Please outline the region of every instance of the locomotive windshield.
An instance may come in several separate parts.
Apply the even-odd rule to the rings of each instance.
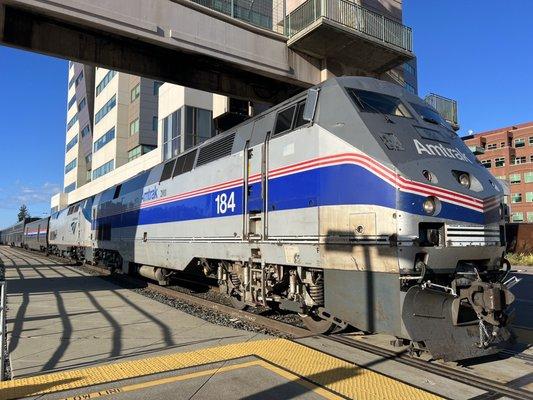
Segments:
[[[375,92],[351,88],[347,88],[348,93],[362,112],[377,113],[388,115],[410,118],[412,118],[412,116],[400,99],[396,97]]]
[[[450,129],[447,123],[438,112],[430,107],[415,103],[410,103],[410,104],[420,116],[424,121],[428,122],[445,127],[445,128]]]

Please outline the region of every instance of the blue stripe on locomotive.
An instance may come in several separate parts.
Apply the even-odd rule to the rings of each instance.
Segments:
[[[269,211],[287,210],[321,206],[360,204],[377,205],[424,216],[422,204],[426,196],[400,192],[396,208],[397,189],[364,168],[353,164],[345,164],[319,168],[275,178],[269,179]],[[98,218],[93,225],[93,229],[102,224],[110,224],[114,228],[212,218],[238,215],[242,215],[243,186],[223,190],[186,199],[171,202],[111,216]],[[442,202],[442,208],[438,216],[440,218],[483,224],[499,221],[498,207],[486,214],[452,204]],[[217,212],[216,198],[224,193],[228,199],[233,192],[235,207],[222,214]],[[250,209],[260,209],[261,205],[256,201],[250,205]],[[253,184],[252,192],[260,192],[260,183]]]

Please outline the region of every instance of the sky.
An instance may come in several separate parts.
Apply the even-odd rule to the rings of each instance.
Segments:
[[[418,60],[419,93],[422,97],[431,92],[458,100],[460,134],[466,134],[471,129],[474,133],[533,120],[533,24],[529,22],[533,11],[533,0],[513,0],[507,3],[497,0],[403,0],[404,24],[413,28],[414,50]],[[0,228],[14,224],[20,204],[26,204],[32,216],[41,217],[50,211],[50,196],[62,189],[64,163],[67,81],[67,61],[0,46]]]

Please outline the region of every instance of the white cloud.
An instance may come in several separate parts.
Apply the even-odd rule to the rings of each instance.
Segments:
[[[34,205],[50,204],[50,200],[51,196],[61,191],[61,186],[57,184],[49,182],[46,182],[40,186],[29,184],[25,184],[17,180],[11,189],[1,188],[0,191],[0,208],[9,209],[16,208],[25,203],[29,208]]]

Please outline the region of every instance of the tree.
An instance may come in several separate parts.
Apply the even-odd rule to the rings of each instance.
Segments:
[[[24,204],[20,207],[18,215],[18,220],[19,222],[25,220],[23,219],[29,218],[29,213],[26,205]]]

